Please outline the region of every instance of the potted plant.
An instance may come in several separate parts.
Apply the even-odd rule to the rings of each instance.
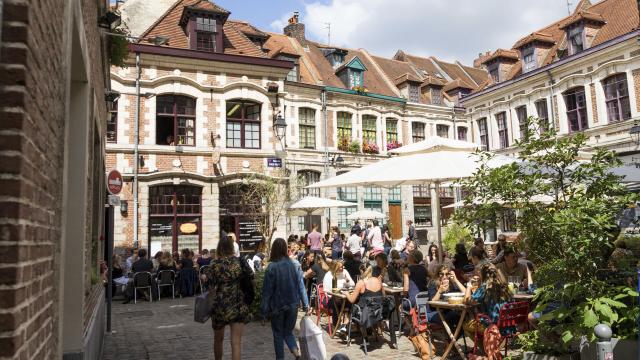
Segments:
[[[349,151],[350,143],[349,139],[346,137],[340,137],[338,141],[338,149],[342,151],[348,152]]]
[[[353,140],[349,145],[348,147],[348,151],[352,153],[356,154],[360,153],[361,149],[360,144],[357,140]]]
[[[402,143],[401,143],[397,141],[391,141],[386,144],[386,149],[388,150],[392,150],[398,148],[402,146]]]
[[[379,152],[379,148],[377,145],[377,144],[370,142],[363,142],[362,148],[362,152],[368,154],[378,154]]]

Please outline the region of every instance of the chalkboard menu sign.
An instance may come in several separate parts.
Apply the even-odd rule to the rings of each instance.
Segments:
[[[242,219],[239,223],[239,230],[238,239],[243,248],[251,247],[255,247],[258,243],[264,240],[263,236],[258,230],[258,223],[254,221],[246,219]]]

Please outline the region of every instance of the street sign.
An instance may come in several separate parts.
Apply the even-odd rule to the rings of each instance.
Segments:
[[[120,206],[120,197],[117,195],[109,195],[108,198],[108,204],[111,206]]]
[[[280,158],[267,158],[267,163],[268,167],[274,167],[278,168],[282,167],[282,159]]]
[[[115,170],[111,170],[108,175],[107,178],[107,189],[109,193],[113,195],[117,195],[121,192],[123,184],[123,180],[122,176],[119,171]]]

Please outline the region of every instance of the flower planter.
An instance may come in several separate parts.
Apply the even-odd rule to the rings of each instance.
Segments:
[[[529,351],[524,351],[524,360],[581,360],[578,353],[573,354],[557,355],[539,354]]]
[[[637,344],[635,340],[621,340],[617,338],[612,338],[611,343],[613,351],[614,359],[638,359]],[[596,343],[595,342],[591,343],[586,343],[581,347],[580,356],[580,360],[598,360],[596,348]]]

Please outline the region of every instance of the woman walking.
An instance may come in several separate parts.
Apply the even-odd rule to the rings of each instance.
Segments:
[[[214,331],[214,354],[215,360],[221,360],[223,355],[224,328],[229,324],[231,337],[232,360],[241,360],[241,342],[244,326],[249,320],[249,307],[245,300],[245,295],[241,288],[243,283],[250,281],[255,287],[253,271],[239,258],[234,256],[234,240],[227,236],[221,236],[217,249],[217,258],[210,263],[210,268],[204,271],[208,280],[209,292],[214,291],[213,308],[211,318]]]
[[[264,319],[270,318],[276,356],[276,360],[285,359],[284,348],[284,342],[297,360],[301,357],[293,332],[297,318],[298,307],[301,303],[305,312],[310,311],[306,292],[303,281],[303,275],[299,264],[290,259],[287,255],[287,245],[284,239],[278,237],[271,246],[270,263],[266,271],[263,284],[261,306],[261,312]]]

